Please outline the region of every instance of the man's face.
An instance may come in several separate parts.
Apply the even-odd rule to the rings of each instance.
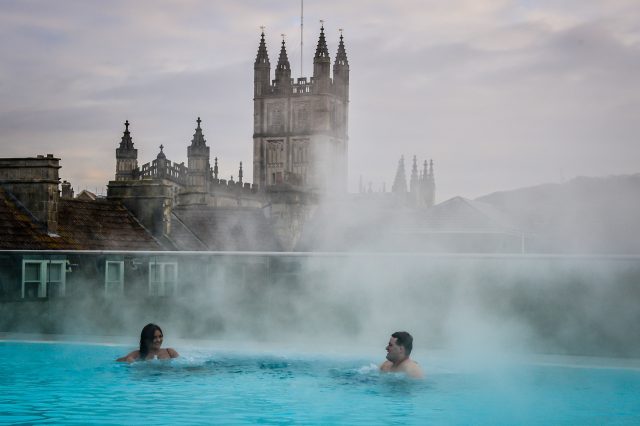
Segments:
[[[386,359],[394,363],[399,361],[405,358],[405,347],[397,345],[397,338],[391,337],[387,346],[386,349],[387,352]]]

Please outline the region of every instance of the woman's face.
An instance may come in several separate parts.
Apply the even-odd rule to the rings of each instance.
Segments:
[[[154,335],[153,338],[151,342],[150,348],[154,350],[159,350],[162,344],[163,340],[163,335],[161,331],[157,329],[154,331]]]

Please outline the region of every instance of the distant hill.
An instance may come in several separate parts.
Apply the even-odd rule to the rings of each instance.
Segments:
[[[517,226],[531,235],[528,251],[573,253],[640,254],[640,172],[639,174],[602,177],[579,177],[562,184],[545,184],[533,187],[494,193],[475,199],[492,205],[510,217]]]

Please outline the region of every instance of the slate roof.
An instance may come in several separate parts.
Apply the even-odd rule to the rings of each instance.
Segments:
[[[10,250],[15,249],[35,250],[44,249],[60,249],[64,248],[65,243],[59,239],[54,238],[43,232],[42,227],[37,224],[34,219],[29,213],[18,207],[14,198],[0,186],[0,249]]]
[[[58,206],[58,234],[72,244],[74,249],[93,250],[162,250],[161,246],[153,237],[133,216],[121,203],[109,200],[99,199],[92,201],[85,201],[74,199],[60,199]]]
[[[467,199],[459,196],[450,199],[434,206],[427,210],[417,222],[428,229],[444,231],[493,231],[502,232],[516,229],[511,220],[503,213],[491,205],[486,203]]]
[[[0,249],[11,250],[162,250],[161,246],[151,235],[120,203],[104,200],[88,201],[60,199],[58,205],[58,227],[57,234],[48,234],[37,220],[9,193],[0,187]]]
[[[205,207],[198,208],[191,207],[187,208],[177,208],[173,210],[173,214],[170,238],[178,250],[244,251],[279,251],[281,248],[271,226],[261,210],[253,208],[232,207],[226,208],[219,207],[215,208]]]

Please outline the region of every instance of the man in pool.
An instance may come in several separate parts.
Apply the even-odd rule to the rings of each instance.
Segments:
[[[392,334],[386,349],[387,352],[386,359],[380,367],[380,371],[385,372],[401,372],[412,378],[423,378],[423,374],[422,370],[418,364],[409,357],[412,350],[413,337],[407,332],[403,331],[399,331]]]

